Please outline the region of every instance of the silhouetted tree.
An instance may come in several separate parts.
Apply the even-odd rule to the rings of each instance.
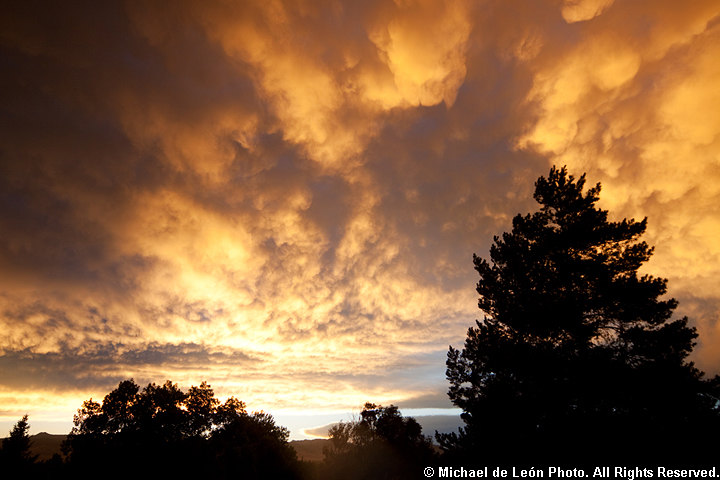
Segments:
[[[487,316],[469,330],[463,351],[450,347],[447,359],[450,400],[463,410],[464,427],[457,434],[437,435],[443,449],[477,459],[515,462],[548,459],[606,460],[610,458],[641,459],[670,454],[679,459],[689,453],[681,448],[691,435],[716,433],[717,423],[713,383],[701,381],[702,373],[686,360],[698,334],[687,325],[687,318],[669,320],[678,302],[661,298],[666,292],[666,279],[637,274],[654,250],[639,238],[646,230],[646,220],[609,221],[608,212],[596,207],[601,185],[584,190],[585,174],[576,180],[566,170],[553,167],[548,177],[536,181],[534,198],[541,206],[539,212],[514,217],[512,231],[494,239],[489,262],[474,255],[473,261],[480,278],[477,287],[480,308]]]
[[[11,472],[15,474],[25,471],[34,463],[37,457],[31,454],[30,444],[28,416],[26,413],[14,426],[10,432],[8,437],[2,440],[2,450],[0,453],[0,458],[5,472]]]
[[[130,474],[142,466],[144,476],[154,475],[187,477],[199,475],[221,478],[293,478],[297,471],[297,459],[294,451],[287,442],[289,434],[287,429],[275,425],[273,417],[263,412],[248,414],[244,403],[232,397],[221,404],[214,396],[213,390],[205,382],[184,392],[169,380],[161,386],[151,383],[141,391],[132,379],[122,382],[99,403],[92,400],[85,401],[74,418],[74,426],[64,446],[74,473],[85,475],[114,464],[113,476],[122,477]]]
[[[326,471],[322,472],[322,478],[356,479],[392,479],[415,478],[422,474],[422,468],[431,465],[434,459],[435,453],[429,438],[422,435],[422,428],[414,418],[402,416],[396,406],[385,407],[366,402],[358,422],[342,422],[332,427],[329,432],[330,437],[329,444],[324,450]]]

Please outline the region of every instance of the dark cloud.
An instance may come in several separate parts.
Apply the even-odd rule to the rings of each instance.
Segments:
[[[453,406],[450,401],[447,394],[447,389],[443,388],[445,386],[439,386],[437,391],[393,402],[405,409],[433,409],[452,408]]]
[[[112,389],[120,381],[127,377],[127,373],[150,367],[169,367],[173,369],[202,370],[209,371],[219,366],[223,368],[239,368],[262,361],[258,358],[239,351],[217,351],[204,346],[192,343],[178,344],[160,344],[153,342],[134,348],[129,348],[122,344],[107,342],[85,347],[83,350],[64,348],[57,352],[36,353],[29,350],[15,351],[6,350],[0,357],[0,383],[7,387],[20,390],[37,389],[41,388],[56,391],[86,389]],[[164,378],[146,378],[141,375],[135,375],[137,382],[149,381],[164,382]],[[204,380],[199,378],[198,383]]]

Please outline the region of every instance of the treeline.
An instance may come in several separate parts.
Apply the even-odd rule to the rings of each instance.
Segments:
[[[90,399],[85,401],[74,417],[74,426],[62,447],[62,453],[40,463],[31,453],[27,414],[18,422],[3,443],[0,453],[0,471],[13,475],[9,478],[171,478],[256,479],[327,479],[416,478],[415,474],[436,461],[437,451],[429,437],[423,436],[420,425],[412,418],[403,417],[396,406],[385,407],[367,402],[357,421],[337,424],[330,429],[330,438],[322,462],[302,462],[288,441],[289,430],[276,424],[272,416],[262,412],[249,413],[244,403],[232,397],[221,404],[207,382],[184,391],[170,381],[162,385],[150,384],[142,389],[132,380],[125,380],[105,396],[101,404]]]
[[[220,404],[207,383],[183,392],[170,382],[141,389],[132,381],[124,381],[100,403],[87,400],[79,411],[61,458],[39,465],[29,457],[26,442],[27,417],[20,421],[2,447],[4,469],[77,478],[104,476],[248,478],[386,479],[423,478],[425,468],[437,465],[471,467],[496,464],[523,465],[705,465],[717,462],[720,440],[720,378],[709,379],[688,359],[698,335],[686,318],[672,319],[678,301],[666,297],[667,280],[638,272],[651,256],[654,249],[639,239],[646,231],[647,219],[610,221],[608,212],[597,207],[600,185],[585,189],[585,175],[576,179],[565,170],[552,167],[549,176],[537,179],[534,197],[540,206],[538,212],[514,217],[511,231],[494,238],[489,260],[474,256],[480,307],[485,317],[469,330],[463,349],[449,348],[446,364],[450,400],[461,409],[464,426],[455,433],[436,435],[437,449],[412,418],[403,418],[396,408],[367,404],[358,421],[334,426],[323,463],[301,463],[287,443],[288,432],[265,413],[247,413],[244,403],[232,398]]]

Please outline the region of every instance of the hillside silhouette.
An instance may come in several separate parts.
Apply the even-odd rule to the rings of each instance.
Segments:
[[[38,462],[50,460],[54,455],[62,455],[62,446],[67,438],[67,434],[50,434],[46,432],[39,432],[41,433],[29,436],[30,442],[29,452],[32,456],[36,457]],[[323,449],[327,447],[329,439],[319,439],[295,440],[290,440],[288,443],[295,451],[299,460],[310,462],[320,462],[324,459]]]

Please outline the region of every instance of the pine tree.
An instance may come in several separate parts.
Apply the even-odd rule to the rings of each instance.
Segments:
[[[566,169],[552,168],[548,177],[537,179],[534,198],[542,206],[536,213],[514,217],[512,231],[494,239],[489,262],[474,255],[473,261],[480,278],[477,287],[479,306],[486,318],[470,329],[462,352],[450,347],[447,360],[450,400],[463,410],[464,427],[456,434],[437,436],[446,450],[494,459],[555,459],[644,458],[672,454],[682,457],[681,438],[718,425],[711,383],[701,380],[702,373],[686,360],[693,348],[696,331],[687,325],[688,318],[670,320],[678,302],[662,298],[667,289],[667,280],[637,273],[639,268],[649,259],[654,250],[639,238],[646,230],[647,219],[610,222],[607,211],[597,208],[601,185],[584,190],[585,174],[576,180]]]
[[[36,456],[32,455],[30,451],[30,444],[28,415],[26,414],[15,424],[8,437],[2,440],[2,459],[6,466],[14,468],[19,468],[28,466],[36,460]]]

